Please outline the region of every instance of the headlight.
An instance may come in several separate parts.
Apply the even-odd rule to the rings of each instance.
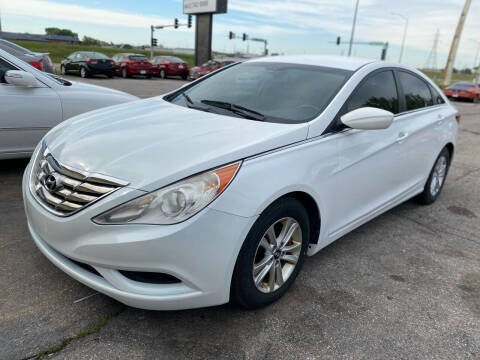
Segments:
[[[221,194],[232,180],[240,167],[241,162],[232,164],[199,174],[142,196],[112,209],[92,219],[96,224],[153,224],[162,225],[175,224],[186,220],[196,214],[207,206],[217,197]]]

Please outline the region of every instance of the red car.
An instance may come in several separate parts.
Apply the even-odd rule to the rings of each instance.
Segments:
[[[199,66],[196,66],[191,69],[190,68],[189,77],[190,79],[194,80],[199,78],[224,66],[232,64],[236,62],[237,61],[231,60],[209,60],[209,61]]]
[[[188,78],[189,72],[189,67],[187,63],[183,60],[177,57],[169,56],[155,56],[151,61],[154,69],[155,75],[159,76],[160,78],[164,79],[169,76],[180,76],[184,79]]]
[[[474,83],[468,82],[457,82],[445,89],[443,91],[446,96],[450,98],[466,99],[471,100],[474,102],[480,102],[480,87]]]
[[[115,70],[117,74],[122,76],[123,78],[127,78],[133,75],[140,75],[145,76],[149,79],[154,73],[154,69],[152,65],[148,60],[146,56],[141,54],[125,53],[117,54],[111,59],[115,62]]]

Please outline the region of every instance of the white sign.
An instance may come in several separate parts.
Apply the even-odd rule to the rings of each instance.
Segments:
[[[217,0],[184,0],[183,3],[183,8],[184,14],[190,14],[209,13],[213,13],[217,12]]]

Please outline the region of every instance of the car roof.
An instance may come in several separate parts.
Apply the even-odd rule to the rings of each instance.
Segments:
[[[318,55],[299,55],[295,56],[283,56],[265,57],[248,60],[248,62],[276,62],[318,66],[334,68],[352,71],[354,71],[365,65],[376,62],[377,60],[362,58],[340,56]]]
[[[456,82],[452,85],[463,85],[476,86],[476,84],[472,82],[462,81],[458,82]]]

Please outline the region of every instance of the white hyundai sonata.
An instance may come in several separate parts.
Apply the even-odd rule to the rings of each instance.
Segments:
[[[23,190],[29,229],[37,246],[54,264],[77,280],[128,305],[149,309],[167,310],[201,307],[226,303],[231,299],[248,308],[264,306],[280,298],[295,280],[307,255],[312,255],[333,241],[378,215],[412,197],[425,205],[434,202],[440,194],[454,153],[458,117],[457,112],[433,82],[414,69],[399,64],[339,57],[304,56],[257,59],[225,68],[167,95],[96,111],[70,119],[50,131],[38,146],[24,174]]]

